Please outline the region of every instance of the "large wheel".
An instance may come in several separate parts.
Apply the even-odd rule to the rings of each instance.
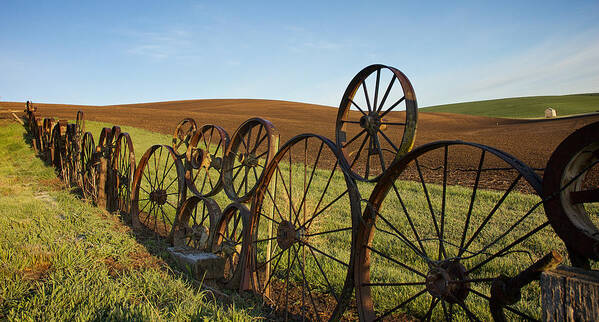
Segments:
[[[544,173],[543,184],[544,195],[547,200],[544,205],[546,213],[552,226],[569,249],[571,262],[576,266],[590,269],[589,260],[599,261],[599,122],[595,122],[579,129],[566,138],[554,151],[548,162]]]
[[[186,154],[189,144],[197,129],[196,121],[191,118],[186,118],[181,121],[178,124],[173,135],[172,142],[172,147],[178,156],[183,156]]]
[[[176,224],[173,233],[173,245],[179,247],[184,247],[206,252],[211,252],[213,234],[217,223],[220,219],[221,215],[221,211],[219,206],[214,200],[204,197],[192,196],[183,203],[178,214]]]
[[[82,138],[85,132],[85,120],[83,111],[79,110],[77,113],[76,120],[76,128],[75,135],[78,141],[77,143],[80,145]]]
[[[131,187],[136,165],[134,150],[132,141],[128,133],[121,133],[116,141],[115,149],[112,161],[112,167],[115,178],[115,206],[117,210],[126,213],[130,213],[131,195]]]
[[[390,66],[378,65],[371,65],[359,72],[351,81],[344,94],[340,104],[336,122],[336,144],[342,151],[342,156],[349,165],[352,177],[361,181],[376,181],[391,163],[411,150],[415,140],[417,117],[417,105],[415,93],[409,80],[402,72]],[[353,108],[358,110],[349,111]]]
[[[51,163],[51,139],[52,129],[54,125],[54,118],[44,118],[43,122],[42,131],[42,142],[43,148],[42,146],[43,155],[42,153],[43,158],[46,163]]]
[[[66,146],[64,141],[66,136],[66,131],[67,121],[61,120],[55,123],[51,131],[50,150],[50,159],[51,163],[60,174],[61,171],[61,162],[60,153]]]
[[[399,318],[405,313],[426,320],[491,320],[490,303],[502,303],[509,320],[540,317],[539,289],[537,284],[522,289],[520,301],[505,300],[497,291],[503,287],[504,277],[512,277],[532,264],[532,259],[542,257],[545,251],[559,246],[541,208],[541,181],[534,171],[506,153],[481,145],[456,141],[440,141],[421,146],[394,163],[380,179],[369,199],[358,230],[355,265],[356,298],[361,320],[390,319]]]
[[[334,143],[323,137],[311,134],[303,134],[295,137],[282,146],[266,169],[253,200],[248,236],[244,242],[244,248],[248,249],[248,259],[245,265],[253,283],[253,289],[264,297],[266,304],[276,308],[282,318],[304,318],[308,320],[340,319],[352,295],[353,228],[360,215],[359,192],[354,182],[341,166],[340,153]]]
[[[82,141],[81,152],[82,183],[82,190],[85,198],[95,204],[98,202],[99,176],[99,169],[100,165],[99,154],[96,150],[96,147],[94,141],[93,136],[90,132],[86,132],[83,137]]]
[[[222,215],[214,230],[214,235],[212,239],[212,252],[225,258],[225,267],[222,281],[228,289],[238,289],[240,286],[241,279],[243,272],[243,266],[242,259],[246,258],[242,252],[243,237],[248,233],[246,231],[249,224],[250,213],[248,209],[245,205],[238,203],[232,203],[223,210]]]
[[[80,156],[79,154],[80,148],[77,144],[76,133],[76,124],[67,124],[67,131],[65,143],[66,143],[66,163],[68,168],[69,176],[69,185],[79,185],[79,178],[80,164],[79,160]]]
[[[154,145],[145,152],[140,161],[134,175],[132,187],[131,212],[133,225],[138,228],[145,227],[151,230],[158,236],[170,239],[172,230],[179,207],[185,199],[186,191],[183,164],[171,147],[164,145]]]
[[[275,127],[267,120],[260,118],[253,118],[244,122],[236,131],[233,136],[225,155],[223,170],[223,180],[225,192],[230,199],[235,202],[245,202],[249,200],[254,193],[266,166],[272,159],[278,148],[279,140],[279,134]]]
[[[188,187],[193,194],[199,196],[213,196],[222,190],[222,174],[224,154],[229,142],[229,136],[223,128],[213,125],[204,125],[201,129],[196,132],[190,141],[186,155],[185,169],[186,171],[185,178]]]

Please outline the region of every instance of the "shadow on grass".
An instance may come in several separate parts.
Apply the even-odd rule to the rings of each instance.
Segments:
[[[168,249],[171,246],[165,238],[161,237],[153,231],[146,227],[140,228],[133,228],[130,213],[121,211],[116,211],[111,214],[119,219],[121,223],[131,228],[131,233],[135,240],[146,249],[149,254],[161,260],[166,265],[162,267],[167,273],[183,280],[195,291],[203,292],[207,295],[206,300],[214,303],[219,307],[224,310],[231,308],[238,310],[243,310],[258,319],[275,320],[285,319],[285,312],[277,311],[273,308],[264,305],[261,297],[251,292],[242,292],[232,289],[226,289],[221,283],[212,280],[202,281],[195,278],[188,268],[180,267],[169,254]],[[82,188],[76,185],[62,186],[81,200],[86,200],[84,196]],[[25,131],[23,135],[23,140],[35,150],[33,137],[26,124],[24,127]],[[124,316],[98,316],[96,320],[101,320],[117,318],[134,319],[140,318],[135,316],[127,316],[127,312],[123,311]],[[38,151],[37,156],[44,161],[46,165],[52,165],[48,159],[49,153],[46,151]],[[301,317],[289,314],[288,318],[292,320],[301,320]],[[61,171],[56,171],[58,177]],[[202,319],[199,315],[195,318]]]

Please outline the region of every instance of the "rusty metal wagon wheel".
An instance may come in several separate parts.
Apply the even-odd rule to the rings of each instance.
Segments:
[[[43,155],[43,149],[44,145],[43,140],[43,120],[38,118],[36,121],[37,122],[37,126],[35,129],[36,144],[37,150],[37,154],[41,156]]]
[[[82,141],[81,150],[82,185],[83,196],[94,204],[98,202],[99,172],[99,154],[96,150],[96,147],[94,141],[93,136],[90,132],[86,132],[83,137]]]
[[[278,132],[272,123],[267,120],[260,118],[253,118],[244,122],[236,131],[233,136],[230,144],[226,151],[223,168],[223,182],[225,191],[230,200],[237,202],[245,202],[249,200],[253,194],[263,174],[265,168],[272,159],[278,148],[279,140],[279,136]]]
[[[538,300],[539,285],[530,285],[522,290],[509,287],[505,278],[514,276],[532,263],[532,259],[542,257],[545,251],[558,245],[540,206],[541,180],[533,170],[508,154],[486,146],[458,141],[440,141],[421,146],[394,163],[383,175],[371,194],[358,229],[355,265],[356,299],[361,321],[399,318],[406,313],[424,320],[490,320],[498,307],[508,315],[508,320],[538,318],[541,310]]]
[[[51,132],[50,149],[50,159],[51,163],[55,168],[57,172],[61,173],[62,169],[60,154],[64,150],[65,146],[65,141],[67,121],[63,120],[60,120],[54,124]]]
[[[212,196],[218,193],[223,188],[222,179],[222,174],[224,154],[229,142],[229,136],[223,128],[215,125],[205,125],[197,131],[191,139],[186,154],[185,171],[186,169],[185,178],[188,187],[192,193],[198,196]]]
[[[191,139],[194,135],[197,130],[197,126],[195,121],[191,118],[186,118],[181,121],[178,124],[173,135],[172,142],[172,147],[178,156],[184,156],[186,153]]]
[[[132,185],[131,214],[134,227],[139,228],[145,227],[151,230],[158,236],[171,239],[171,233],[179,207],[185,199],[186,191],[184,176],[184,167],[181,160],[170,146],[164,145],[154,145],[147,150],[142,157],[135,172]]]
[[[342,316],[350,300],[353,287],[353,230],[360,215],[359,192],[355,183],[341,165],[340,152],[332,141],[314,134],[302,134],[293,138],[282,146],[266,169],[262,180],[253,199],[248,236],[244,241],[244,248],[248,249],[248,258],[245,269],[250,275],[253,289],[262,295],[267,305],[275,307],[282,318],[301,318],[309,320],[336,320]]]
[[[68,185],[79,185],[80,162],[79,161],[80,156],[79,153],[80,149],[77,144],[76,135],[76,124],[67,124],[66,141],[65,139],[66,147],[66,159],[65,161],[67,165],[69,174],[69,180]]]
[[[355,76],[347,87],[340,104],[336,122],[336,144],[342,151],[342,156],[349,165],[352,177],[360,181],[376,181],[391,163],[411,150],[415,140],[417,117],[417,102],[413,87],[407,77],[400,71],[393,67],[377,64],[366,67]]]
[[[568,248],[571,262],[575,266],[591,269],[589,260],[599,261],[599,122],[595,122],[579,129],[563,140],[550,157],[544,173],[543,184],[544,195],[547,200],[544,205],[547,216],[552,226]]]
[[[222,281],[228,289],[239,289],[240,285],[243,267],[242,259],[246,258],[242,252],[243,237],[245,236],[249,221],[250,213],[248,208],[244,205],[240,203],[232,203],[225,208],[220,219],[215,228],[212,243],[212,252],[224,258],[225,262],[224,276]]]
[[[43,144],[42,151],[42,155],[45,162],[50,163],[51,161],[50,149],[51,145],[51,132],[54,125],[54,119],[52,118],[44,118],[43,122],[42,131],[42,146]]]
[[[173,245],[177,247],[183,247],[195,249],[200,251],[211,252],[212,240],[216,225],[221,216],[221,211],[219,205],[213,200],[205,197],[193,196],[185,201],[180,208],[175,226],[173,230]]]
[[[77,143],[80,144],[83,136],[85,132],[85,123],[84,112],[80,110],[77,113],[76,117],[76,121],[75,125],[76,125],[75,137],[76,137],[78,141]]]
[[[112,168],[115,175],[115,185],[116,209],[125,213],[130,213],[131,195],[131,186],[135,170],[136,164],[133,144],[129,134],[125,132],[120,134],[116,142],[112,163]]]

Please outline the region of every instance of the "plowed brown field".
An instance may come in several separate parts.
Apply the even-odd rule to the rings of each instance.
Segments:
[[[320,134],[334,140],[337,108],[319,105],[273,100],[238,99],[209,99],[105,106],[86,106],[34,103],[38,108],[38,115],[66,119],[74,119],[78,110],[84,111],[87,120],[101,121],[121,125],[135,126],[167,134],[171,134],[179,121],[186,117],[194,118],[199,126],[206,124],[215,124],[223,127],[231,135],[238,126],[246,119],[257,116],[267,118],[280,130],[281,142],[285,142],[294,135],[307,132]],[[575,130],[585,125],[599,120],[599,115],[549,120],[506,119],[443,113],[419,113],[416,146],[438,140],[461,140],[486,144],[512,154],[533,168],[543,168],[552,152],[565,137]],[[0,102],[0,109],[9,109],[22,110],[25,104],[21,102]],[[469,163],[478,161],[478,156],[472,156],[471,161],[466,155],[464,161]],[[389,119],[401,117],[399,112]]]

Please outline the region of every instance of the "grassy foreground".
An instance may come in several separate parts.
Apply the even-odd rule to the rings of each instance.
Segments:
[[[483,116],[493,117],[514,118],[543,118],[545,109],[549,107],[556,109],[558,117],[599,111],[599,93],[593,93],[589,94],[581,94],[557,96],[543,96],[523,97],[499,99],[433,106],[420,109],[423,112],[442,112]]]
[[[131,230],[118,219],[80,200],[76,195],[62,189],[53,169],[44,165],[25,141],[25,131],[19,124],[0,121],[0,248],[0,319],[19,320],[94,320],[118,319],[137,320],[250,320],[253,312],[233,306],[223,307],[216,304],[210,295],[200,290],[186,279],[173,273],[163,261],[147,252],[151,246],[138,243]]]

